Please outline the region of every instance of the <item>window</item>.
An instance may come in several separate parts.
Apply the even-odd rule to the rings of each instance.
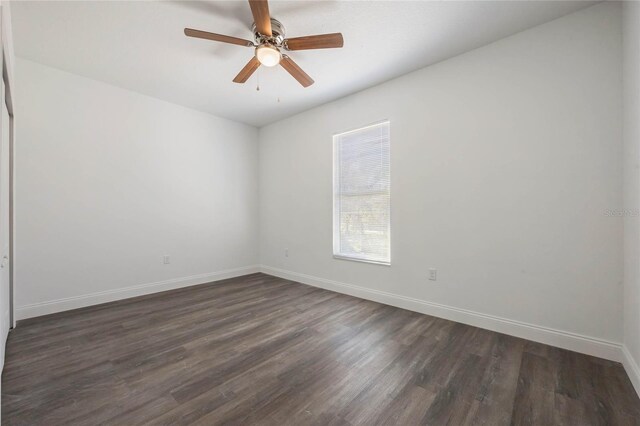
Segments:
[[[363,128],[335,135],[333,139],[334,149],[334,232],[333,237],[334,257],[375,263],[390,264],[390,124],[388,121]]]

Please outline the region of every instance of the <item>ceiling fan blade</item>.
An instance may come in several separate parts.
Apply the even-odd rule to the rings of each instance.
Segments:
[[[243,39],[230,36],[222,35],[194,29],[189,28],[185,28],[184,31],[185,35],[191,37],[204,39],[216,41],[250,47],[254,46],[253,42]]]
[[[314,80],[307,74],[289,57],[283,55],[280,65],[300,83],[303,87],[307,87],[313,84]]]
[[[253,73],[257,70],[261,63],[259,62],[254,55],[251,59],[232,81],[238,83],[245,83]]]
[[[269,11],[268,0],[249,0],[250,7],[253,15],[254,21],[256,25],[256,30],[261,34],[270,37],[272,36],[271,21]]]
[[[285,39],[284,44],[286,49],[295,51],[296,50],[321,49],[326,48],[339,48],[343,47],[344,43],[343,37],[341,33],[333,33],[329,34],[315,35]]]

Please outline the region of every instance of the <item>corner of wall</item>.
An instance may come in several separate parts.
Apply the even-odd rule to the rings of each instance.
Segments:
[[[623,364],[639,396],[640,394],[640,228],[640,218],[637,213],[640,209],[640,124],[637,117],[640,113],[640,3],[626,0],[623,4],[623,22],[622,26],[623,44],[623,127],[624,159],[623,190],[625,215],[624,220],[624,270],[623,321]]]

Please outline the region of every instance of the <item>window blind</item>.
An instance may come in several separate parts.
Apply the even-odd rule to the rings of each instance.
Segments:
[[[334,256],[342,258],[390,264],[390,125],[388,121],[363,128],[335,135],[333,139],[334,147],[334,227],[333,241]]]

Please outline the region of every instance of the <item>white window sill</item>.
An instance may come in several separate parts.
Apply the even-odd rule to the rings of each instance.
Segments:
[[[390,261],[380,261],[364,259],[353,257],[346,256],[342,255],[338,255],[334,254],[333,257],[334,259],[352,261],[366,263],[379,265],[386,266],[391,266],[391,265]]]

